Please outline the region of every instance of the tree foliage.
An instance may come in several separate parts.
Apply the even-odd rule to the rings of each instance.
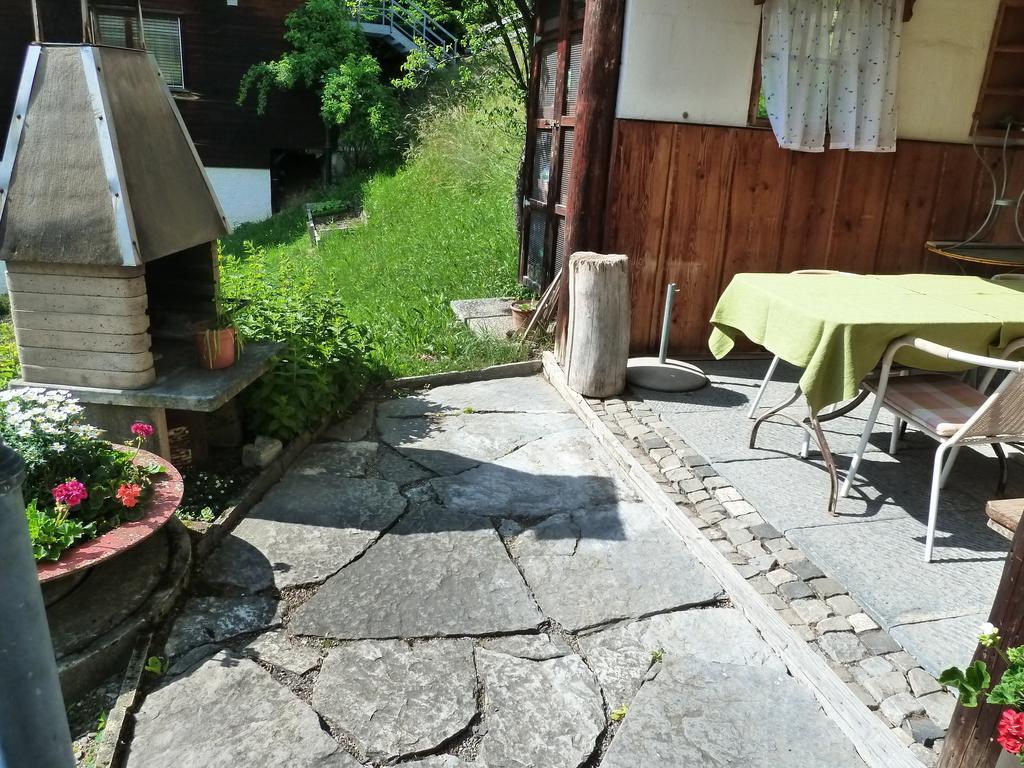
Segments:
[[[399,121],[398,102],[391,88],[384,82],[380,65],[370,53],[366,39],[344,4],[335,0],[306,0],[305,4],[287,16],[284,38],[289,47],[277,60],[256,63],[243,75],[237,103],[242,104],[253,94],[259,114],[265,113],[271,91],[303,87],[315,91],[321,99],[321,114],[333,146],[335,140],[348,161],[355,166],[366,166],[378,161],[391,150]]]

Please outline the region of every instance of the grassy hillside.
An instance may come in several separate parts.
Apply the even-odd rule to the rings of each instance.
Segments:
[[[366,224],[350,231],[328,233],[318,250],[310,246],[301,209],[286,211],[265,222],[242,227],[222,245],[227,254],[242,255],[245,241],[253,241],[272,273],[285,255],[315,262],[339,287],[352,319],[370,329],[380,362],[394,376],[471,368],[521,359],[526,354],[519,345],[478,339],[453,317],[448,303],[454,299],[508,295],[516,292],[517,240],[514,225],[514,188],[522,141],[515,119],[516,105],[506,97],[451,89],[421,109],[413,147],[400,168],[361,179],[349,179],[328,196],[360,199],[368,218]]]

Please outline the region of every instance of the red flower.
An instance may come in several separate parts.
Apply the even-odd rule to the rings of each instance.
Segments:
[[[132,483],[128,483],[120,486],[114,496],[127,508],[134,508],[138,502],[142,489],[139,485]]]
[[[130,429],[131,433],[145,439],[153,435],[154,431],[154,427],[149,424],[142,422],[134,422]]]
[[[79,504],[88,497],[88,492],[86,486],[82,483],[74,479],[70,479],[64,483],[60,484],[52,489],[52,493],[56,502],[73,507]]]
[[[999,722],[997,740],[1002,747],[1008,752],[1018,756],[1024,748],[1024,714],[1007,708],[1003,713]]]

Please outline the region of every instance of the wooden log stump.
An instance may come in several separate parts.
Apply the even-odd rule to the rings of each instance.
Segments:
[[[630,335],[630,291],[628,258],[623,255],[605,255],[589,252],[578,252],[570,258],[568,270],[569,299],[565,362],[568,385],[583,396],[602,398],[620,394],[625,387]]]
[[[1004,707],[984,703],[975,708],[965,708],[958,702],[954,711],[949,731],[942,750],[939,768],[989,768],[995,765],[1002,750],[995,738],[997,725]],[[1006,561],[989,620],[998,627],[1005,643],[1010,647],[1024,644],[1024,541],[1023,526],[1018,526],[1014,535],[1012,549]],[[993,650],[979,645],[971,662],[982,660],[986,662],[994,681],[999,679],[1006,666]]]

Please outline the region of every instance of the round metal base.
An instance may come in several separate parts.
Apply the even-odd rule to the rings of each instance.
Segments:
[[[708,379],[701,369],[692,364],[667,358],[663,364],[657,357],[641,357],[628,360],[626,378],[630,385],[662,392],[683,392],[696,390],[708,385]]]

